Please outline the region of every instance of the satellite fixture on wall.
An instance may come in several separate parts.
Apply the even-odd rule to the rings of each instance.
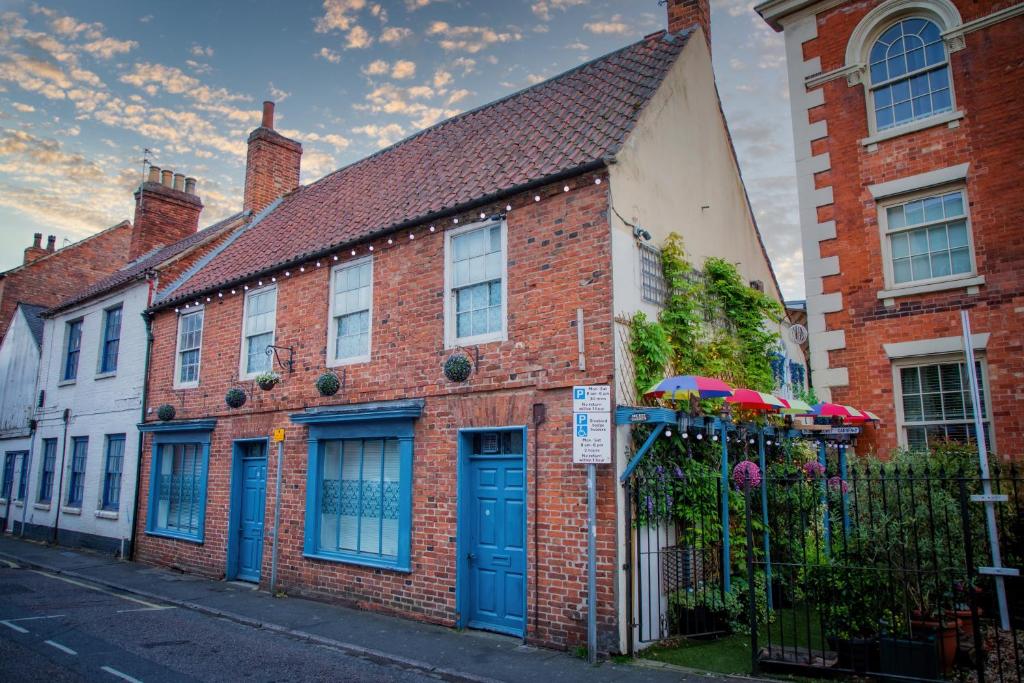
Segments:
[[[792,341],[801,345],[807,341],[808,337],[808,330],[803,324],[795,324],[790,327],[789,332]]]

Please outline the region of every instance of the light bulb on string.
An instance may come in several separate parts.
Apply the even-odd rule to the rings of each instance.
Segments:
[[[353,256],[356,256],[357,253],[355,249],[352,249],[350,253],[352,257]]]
[[[389,238],[388,240],[388,244],[391,245],[394,243],[392,238]]]
[[[372,252],[374,251],[374,246],[372,245],[371,244],[368,248],[369,251]]]
[[[672,430],[670,429],[666,429],[665,432],[665,436],[670,438],[672,435]]]

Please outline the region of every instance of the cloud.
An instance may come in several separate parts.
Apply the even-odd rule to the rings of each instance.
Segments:
[[[137,47],[138,43],[132,40],[119,40],[108,37],[82,45],[82,49],[97,57],[104,59],[109,59],[118,54],[126,53]]]
[[[463,75],[467,75],[475,71],[476,65],[477,64],[476,60],[468,57],[459,57],[451,61],[453,66],[462,69]]]
[[[353,15],[366,8],[366,0],[323,0],[324,15],[317,19],[314,30],[319,33],[327,33],[333,31],[349,31],[354,25]]]
[[[273,82],[268,82],[268,91],[272,99],[276,102],[280,103],[290,97],[292,93],[276,87]]]
[[[146,15],[139,18],[139,22],[142,23],[149,23],[154,19],[154,15],[150,14]]]
[[[189,52],[192,56],[201,57],[212,57],[214,53],[214,48],[207,46],[205,47],[193,42]]]
[[[373,76],[378,76],[387,74],[390,68],[388,62],[381,59],[377,59],[360,69],[364,75]]]
[[[196,73],[202,75],[212,73],[213,69],[209,64],[204,63],[200,63],[194,60],[188,59],[184,63]]]
[[[443,89],[454,81],[452,74],[442,69],[438,69],[435,73],[433,79],[433,84],[436,89]]]
[[[366,136],[375,139],[377,145],[382,148],[389,146],[398,140],[405,136],[405,130],[398,124],[392,123],[384,125],[370,124],[353,128],[352,131]]]
[[[36,111],[35,107],[31,105],[19,102],[13,102],[12,107],[16,110],[22,113],[31,113]]]
[[[387,27],[382,32],[379,39],[381,43],[393,44],[401,42],[412,36],[413,32],[411,29],[402,27]]]
[[[408,11],[414,11],[421,8],[425,7],[431,4],[432,0],[405,0],[405,6]]]
[[[622,21],[621,15],[616,14],[608,21],[604,21],[588,22],[584,24],[584,28],[589,31],[596,34],[610,34],[625,35],[630,33],[632,29],[629,25]]]
[[[345,48],[348,49],[360,49],[368,47],[372,44],[373,39],[365,28],[357,25],[352,28],[347,34]]]
[[[577,40],[565,46],[567,49],[571,49],[576,50],[585,51],[589,49],[588,45]]]
[[[543,21],[549,21],[551,17],[551,10],[559,10],[564,11],[571,7],[586,4],[589,0],[539,0],[532,4],[531,8],[534,14]]]
[[[452,92],[445,103],[449,106],[453,105],[461,101],[473,93],[466,89],[460,89]]]
[[[398,60],[393,64],[391,72],[391,77],[397,80],[402,80],[410,78],[414,76],[416,71],[416,65],[414,62],[407,60]]]
[[[475,26],[453,26],[443,21],[434,21],[428,28],[427,35],[439,38],[438,44],[446,51],[461,51],[474,54],[496,43],[504,43],[522,40],[522,34],[516,31],[506,32],[499,32],[489,27]]]
[[[123,74],[119,80],[142,89],[152,96],[162,89],[169,94],[185,96],[199,103],[205,103],[239,101],[250,101],[252,97],[233,93],[223,88],[212,88],[203,84],[196,78],[186,74],[178,68],[152,63],[136,63],[130,72]]]
[[[0,132],[0,173],[17,173],[22,176],[59,176],[67,174],[73,174],[89,179],[96,179],[103,175],[96,163],[85,158],[82,154],[64,152],[62,143],[54,139],[38,137],[21,130],[3,129]]]
[[[341,55],[338,53],[333,51],[326,47],[322,47],[314,56],[336,64],[341,62]]]

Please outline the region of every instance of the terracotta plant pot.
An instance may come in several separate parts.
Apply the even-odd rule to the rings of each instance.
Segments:
[[[919,619],[911,619],[911,625],[914,630],[926,634],[934,635],[938,651],[939,666],[943,672],[949,672],[955,660],[959,646],[959,639],[956,620],[946,620],[942,622]]]

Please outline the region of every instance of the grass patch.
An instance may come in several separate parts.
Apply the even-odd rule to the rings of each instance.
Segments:
[[[751,653],[749,636],[733,634],[714,640],[684,640],[669,646],[656,645],[642,651],[641,656],[648,659],[704,671],[728,674],[745,674],[751,672]]]

